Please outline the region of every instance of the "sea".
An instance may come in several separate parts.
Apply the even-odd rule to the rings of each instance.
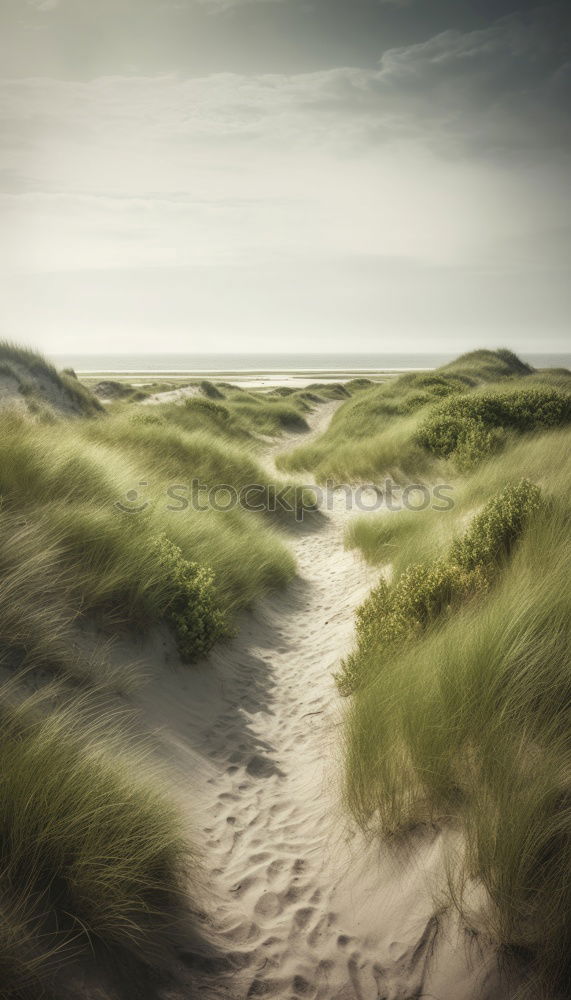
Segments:
[[[459,352],[439,353],[226,353],[116,353],[85,354],[71,353],[50,355],[57,368],[72,367],[80,374],[123,375],[170,375],[174,376],[243,373],[259,374],[266,373],[290,373],[295,372],[313,374],[336,373],[354,375],[370,372],[410,371],[436,368],[454,359]],[[571,353],[529,353],[517,352],[521,358],[537,368],[571,367]]]

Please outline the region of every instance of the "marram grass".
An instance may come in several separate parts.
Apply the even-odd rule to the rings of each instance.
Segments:
[[[187,878],[192,866],[183,824],[145,750],[128,748],[107,714],[103,724],[91,705],[76,698],[54,709],[45,696],[18,703],[5,689],[0,692],[0,790],[2,806],[0,815],[0,996],[5,1000],[31,1000],[49,993],[68,964],[97,953],[105,966],[107,955],[128,966],[160,965],[167,957],[184,914]]]
[[[349,661],[348,687],[354,691],[347,705],[344,739],[346,802],[359,824],[371,835],[397,835],[420,823],[453,824],[463,831],[465,848],[450,871],[451,900],[472,920],[465,887],[478,883],[486,888],[489,901],[485,924],[505,953],[525,957],[530,977],[525,996],[563,999],[571,993],[571,785],[571,653],[570,550],[571,430],[543,428],[509,435],[500,454],[483,453],[470,468],[449,467],[448,474],[455,487],[453,511],[387,512],[354,521],[346,542],[359,548],[370,562],[392,567],[392,583],[381,583],[358,617],[358,642]],[[528,484],[519,500],[509,485],[526,478]],[[466,588],[467,577],[481,569],[483,578]]]

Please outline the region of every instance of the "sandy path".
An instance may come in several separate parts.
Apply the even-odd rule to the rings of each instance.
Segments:
[[[204,847],[203,867],[226,975],[217,977],[216,966],[205,972],[205,984],[223,998],[271,997],[277,1000],[412,1000],[423,996],[439,1000],[491,1000],[508,995],[499,988],[493,953],[483,946],[481,937],[466,934],[450,916],[435,916],[430,887],[442,877],[443,836],[439,834],[423,835],[406,863],[365,845],[359,835],[351,832],[339,801],[339,726],[343,707],[331,676],[351,642],[354,610],[369,590],[373,577],[354,554],[343,550],[343,529],[349,515],[341,493],[319,529],[301,528],[292,539],[300,574],[287,590],[262,600],[242,621],[239,635],[230,645],[218,648],[203,669],[179,668],[168,645],[149,651],[154,677],[141,696],[142,706],[159,733],[179,796]],[[317,434],[334,410],[335,403],[319,409],[312,431]],[[157,673],[157,657],[165,662]]]

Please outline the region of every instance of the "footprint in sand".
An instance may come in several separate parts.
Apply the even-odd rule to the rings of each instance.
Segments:
[[[273,918],[279,915],[282,910],[282,905],[279,897],[276,893],[270,892],[264,892],[257,902],[254,908],[256,914],[269,918]]]
[[[311,983],[301,975],[296,975],[293,980],[292,986],[296,995],[302,997],[308,997],[313,991],[313,987]]]
[[[263,778],[275,775],[283,777],[283,773],[272,760],[258,755],[254,755],[247,764],[246,769],[248,773],[254,777]]]
[[[220,802],[235,802],[238,800],[238,796],[232,793],[223,792],[219,794],[218,798]]]
[[[268,879],[271,880],[275,879],[284,869],[286,866],[286,862],[280,859],[276,859],[268,866],[267,873]]]
[[[291,885],[284,894],[283,898],[285,905],[291,905],[300,901],[307,892],[308,891],[307,886]]]
[[[315,912],[315,907],[302,907],[295,913],[294,920],[295,927],[299,930],[302,930],[306,928],[310,922]]]

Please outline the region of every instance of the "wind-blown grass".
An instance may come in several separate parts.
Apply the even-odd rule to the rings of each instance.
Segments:
[[[472,411],[484,407],[477,400],[491,399],[498,410],[498,399],[529,399],[531,408],[544,396],[557,397],[562,406],[558,422],[565,422],[571,385],[571,375],[537,373],[509,351],[475,351],[433,372],[425,373],[408,373],[394,380],[360,391],[338,410],[324,434],[310,443],[301,445],[280,459],[280,467],[291,472],[312,471],[320,483],[330,478],[337,482],[372,481],[388,475],[399,482],[409,478],[435,479],[447,469],[442,463],[456,448],[434,448],[425,428],[431,428],[439,413],[451,412],[462,418],[455,422],[456,438],[462,438],[464,464],[473,466],[506,441],[507,435],[516,431],[529,431],[532,426],[514,418],[501,422],[497,414],[492,426],[473,419]]]
[[[175,925],[182,916],[184,884],[189,855],[180,818],[141,750],[128,750],[108,726],[96,721],[94,710],[76,700],[56,710],[37,703],[38,698],[12,705],[4,689],[0,709],[0,783],[2,806],[0,817],[0,996],[9,1000],[31,1000],[54,987],[63,968],[72,961],[95,952],[105,966],[111,953],[134,976],[137,967],[161,964],[170,951]]]
[[[269,587],[285,584],[295,570],[292,556],[269,523],[289,517],[287,513],[251,513],[241,508],[228,511],[210,509],[204,491],[226,485],[236,490],[258,483],[268,502],[276,487],[248,450],[215,434],[209,413],[210,430],[185,430],[186,408],[179,406],[181,425],[149,412],[152,422],[133,420],[137,413],[120,413],[99,422],[58,424],[58,430],[7,413],[2,419],[4,431],[0,439],[0,490],[6,512],[35,526],[40,550],[57,552],[56,562],[72,583],[64,590],[71,597],[74,614],[100,609],[110,621],[151,625],[161,619],[169,599],[169,578],[156,554],[155,540],[163,535],[181,550],[181,557],[211,573],[222,610],[231,615]],[[141,502],[130,502],[125,494],[143,480],[147,485],[139,489]],[[187,505],[182,510],[180,502],[166,492],[175,484]],[[199,480],[203,491],[192,501],[192,479]],[[304,502],[291,487],[293,503]],[[115,503],[124,501],[124,510],[117,509]]]
[[[6,375],[18,386],[18,391],[26,400],[28,409],[48,420],[61,410],[83,416],[92,416],[102,412],[102,407],[97,399],[69,370],[60,372],[39,353],[7,341],[0,341],[0,374]]]
[[[364,682],[360,674],[361,664],[374,654],[380,669],[392,650],[402,648],[407,642],[416,640],[444,614],[450,614],[463,602],[487,590],[493,582],[495,575],[532,515],[540,508],[542,501],[540,488],[525,479],[517,483],[507,484],[501,492],[494,496],[474,518],[462,536],[455,538],[446,556],[427,562],[413,562],[390,585],[383,577],[357,612],[357,648],[343,663],[337,682],[342,693],[349,694]]]
[[[360,824],[372,834],[396,834],[422,823],[457,824],[463,832],[464,850],[451,867],[451,899],[464,910],[464,887],[476,880],[487,889],[489,905],[483,921],[503,948],[527,955],[532,973],[531,995],[568,996],[571,989],[571,884],[566,874],[571,854],[571,769],[570,600],[569,596],[570,548],[571,431],[565,427],[546,427],[534,386],[546,385],[552,402],[554,384],[545,372],[521,377],[518,372],[498,385],[490,405],[499,423],[506,398],[525,384],[525,410],[536,429],[508,433],[501,454],[484,454],[461,474],[450,464],[455,501],[452,510],[395,511],[356,520],[348,530],[347,545],[359,547],[369,562],[392,567],[390,582],[381,582],[357,615],[357,643],[340,678],[346,692],[353,690],[347,709],[345,735],[345,788],[347,804]],[[493,396],[488,382],[451,396],[453,408],[480,404],[481,392]],[[558,393],[568,385],[568,375],[556,374]],[[529,484],[509,488],[524,477]],[[430,420],[430,409],[422,408],[423,418]]]
[[[133,402],[113,404],[104,416],[72,373],[60,375],[36,354],[5,346],[3,354],[8,395],[19,383],[28,405],[7,407],[0,414],[0,667],[13,675],[12,685],[0,689],[0,995],[1,1000],[53,1000],[66,990],[65,969],[87,959],[107,976],[113,996],[131,997],[148,974],[171,960],[189,894],[192,906],[197,881],[185,830],[162,779],[154,773],[148,748],[117,734],[128,727],[126,717],[113,713],[101,655],[87,665],[78,651],[78,618],[99,626],[102,644],[121,627],[142,631],[163,622],[173,630],[182,659],[196,660],[229,634],[232,615],[269,588],[285,584],[296,566],[278,531],[306,501],[293,484],[284,485],[293,510],[270,510],[280,486],[255,457],[262,435],[293,427],[303,431],[310,402],[294,394],[293,403],[213,389],[181,406],[134,407]],[[208,491],[258,486],[265,510],[215,510]],[[27,683],[40,686],[44,695],[24,699]],[[21,379],[23,369],[35,380],[29,393]],[[78,414],[101,416],[95,420],[64,419]],[[192,927],[185,926],[185,946],[192,942]],[[192,503],[192,480],[200,484]]]
[[[362,685],[353,698],[346,729],[346,789],[350,808],[365,827],[387,832],[454,817],[461,822],[467,841],[467,860],[459,878],[474,877],[484,882],[493,905],[488,920],[501,943],[528,948],[544,978],[569,987],[571,888],[566,874],[571,843],[569,711],[571,702],[569,679],[569,513],[551,510],[536,517],[496,585],[480,603],[468,605],[418,641],[394,651],[380,662],[374,652],[360,663]]]

